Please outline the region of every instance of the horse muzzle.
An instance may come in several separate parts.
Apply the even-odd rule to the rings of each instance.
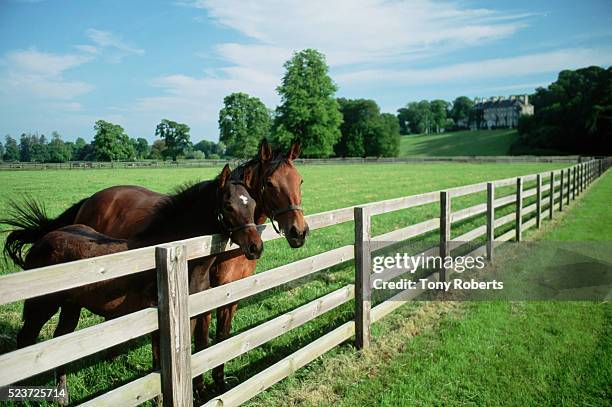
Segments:
[[[294,226],[290,227],[285,234],[285,236],[289,244],[293,248],[298,248],[302,247],[305,243],[306,238],[309,232],[309,227],[306,225],[304,229],[300,230]]]

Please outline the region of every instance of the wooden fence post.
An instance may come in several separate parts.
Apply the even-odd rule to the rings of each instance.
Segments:
[[[449,245],[451,230],[451,206],[450,197],[448,191],[440,191],[440,241],[439,254],[443,263],[439,276],[439,281],[446,281],[446,270],[444,266],[445,258],[450,255],[449,250]]]
[[[522,217],[523,183],[523,178],[518,176],[516,187],[516,219],[515,240],[519,243],[522,239]]]
[[[559,207],[559,211],[562,211],[563,209],[564,189],[564,170],[561,170],[560,175],[560,194]]]
[[[569,205],[570,203],[571,189],[571,170],[569,167],[567,170],[567,182],[566,201],[566,205]]]
[[[486,231],[487,235],[487,257],[490,262],[493,260],[494,238],[495,230],[495,216],[494,214],[495,210],[494,206],[495,196],[495,187],[493,182],[487,182],[487,208],[486,217],[487,227]]]
[[[549,219],[553,220],[554,202],[554,172],[553,170],[550,174],[550,184],[549,205]]]
[[[577,187],[577,166],[573,167],[573,173],[572,192],[572,200],[574,200],[576,199]]]
[[[355,244],[354,248],[355,260],[355,326],[356,344],[357,348],[362,349],[369,347],[370,341],[370,335],[371,287],[370,283],[371,273],[371,254],[370,250],[371,246],[371,218],[367,210],[361,206],[354,208],[355,236]]]
[[[537,197],[536,206],[536,226],[538,229],[541,228],[541,208],[542,190],[541,192],[542,183],[541,174],[537,174],[536,179],[537,186],[536,187],[536,199]]]
[[[193,399],[191,369],[191,349],[190,326],[188,307],[188,271],[186,251],[186,245],[173,243],[156,247],[156,259],[158,294],[158,313],[160,344],[160,360],[163,407],[175,407],[192,406]]]

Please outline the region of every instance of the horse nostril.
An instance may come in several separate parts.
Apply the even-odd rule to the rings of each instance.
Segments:
[[[295,226],[292,226],[289,231],[289,238],[295,239],[299,238],[300,234]]]
[[[257,245],[254,243],[252,243],[249,247],[249,252],[250,254],[254,254],[257,253]]]

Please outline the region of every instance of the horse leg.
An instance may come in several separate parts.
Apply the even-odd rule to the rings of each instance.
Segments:
[[[23,325],[17,336],[17,346],[19,349],[34,344],[43,326],[60,308],[60,302],[53,296],[42,296],[40,297],[32,298],[25,301],[22,315]]]
[[[231,324],[232,319],[236,311],[238,303],[235,302],[230,304],[217,308],[216,318],[217,316],[216,339],[216,344],[226,339],[230,336]],[[221,364],[213,369],[213,373],[212,374],[214,382],[218,392],[222,394],[225,390],[224,371],[224,364]]]
[[[54,332],[53,338],[73,332],[77,327],[80,315],[81,307],[73,304],[64,304],[61,311],[58,324]],[[68,404],[69,400],[69,396],[66,382],[65,365],[62,365],[55,368],[56,384],[59,390],[64,392],[65,396],[58,399],[58,404],[61,405]]]

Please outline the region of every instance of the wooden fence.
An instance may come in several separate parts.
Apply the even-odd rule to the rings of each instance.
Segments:
[[[592,157],[571,156],[460,156],[438,157],[368,157],[364,158],[358,157],[310,159],[296,159],[297,163],[305,165],[341,164],[395,163],[421,163],[444,162],[481,163],[577,163],[584,161],[590,161]],[[147,160],[143,161],[119,161],[111,162],[89,161],[77,161],[61,163],[6,162],[0,162],[0,170],[12,170],[16,171],[33,170],[73,170],[96,169],[119,169],[142,168],[188,168],[215,167],[239,162],[239,160],[216,159],[194,160],[166,161]]]
[[[528,228],[541,225],[543,217],[552,218],[553,211],[562,209],[612,164],[610,158],[586,162],[559,170],[481,183],[330,211],[308,216],[307,220],[312,230],[355,220],[355,243],[274,268],[232,283],[188,296],[187,261],[238,248],[220,235],[207,236],[26,271],[0,277],[0,305],[152,269],[157,269],[158,291],[158,307],[150,308],[8,353],[0,355],[0,386],[8,385],[157,330],[161,337],[161,370],[153,372],[81,404],[85,406],[134,406],[161,395],[165,406],[192,406],[192,378],[257,347],[355,298],[355,319],[340,326],[209,402],[205,406],[226,406],[239,405],[354,335],[358,346],[364,348],[370,344],[370,325],[421,293],[416,290],[404,291],[375,306],[371,307],[371,252],[385,246],[439,230],[439,245],[428,251],[444,255],[470,241],[486,235],[486,244],[470,254],[481,253],[493,258],[493,242],[522,239],[522,233]],[[353,259],[355,263],[355,282],[192,355],[189,332],[189,318]],[[439,202],[440,216],[377,236],[371,236],[371,220],[373,216]],[[452,224],[486,213],[486,224],[451,240]],[[452,202],[454,198],[486,191],[487,202],[452,212]],[[280,238],[269,226],[261,225],[262,239],[267,241]],[[430,281],[444,280],[453,270],[442,270],[428,275]],[[496,218],[495,210],[516,203],[516,211]],[[505,196],[496,197],[496,189],[516,185],[516,190]],[[403,274],[406,270],[389,270],[382,276],[387,281]],[[514,228],[499,235],[495,229],[512,223]],[[524,199],[535,196],[535,203],[523,208]],[[535,188],[523,189],[527,182],[536,183]],[[533,211],[536,216],[525,221]]]

